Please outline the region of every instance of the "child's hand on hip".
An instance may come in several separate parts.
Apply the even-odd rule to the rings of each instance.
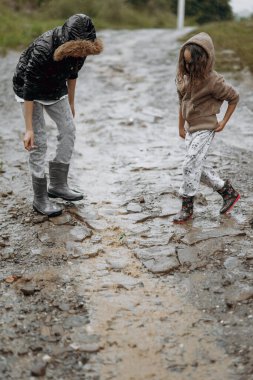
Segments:
[[[218,125],[217,128],[213,131],[217,132],[221,132],[225,127],[226,123],[224,121],[220,121],[219,123],[218,121]]]
[[[184,139],[185,139],[186,133],[185,129],[180,129],[179,132],[179,136]]]

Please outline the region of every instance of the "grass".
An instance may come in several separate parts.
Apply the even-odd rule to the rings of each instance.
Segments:
[[[62,23],[62,20],[40,20],[40,19],[27,14],[21,15],[13,11],[1,7],[0,12],[0,51],[2,54],[7,52],[10,49],[22,49],[28,45],[32,40],[41,34],[45,31],[50,29]]]
[[[92,18],[97,30],[106,29],[123,29],[176,27],[176,17],[168,12],[158,11],[151,14],[146,10],[139,11],[135,9],[125,5],[124,1],[119,5],[117,0],[109,0],[106,2],[89,1],[90,9],[82,5],[78,7],[80,0],[76,0],[73,3],[65,0],[53,1],[45,8],[41,7],[40,11],[21,11],[17,12],[2,4],[0,0],[0,53],[5,53],[10,49],[16,49],[20,50],[29,45],[34,39],[45,31],[63,24],[67,17],[75,13],[88,13]],[[59,6],[62,1],[62,7]]]
[[[239,71],[246,67],[253,73],[253,40],[252,36],[253,24],[253,19],[247,19],[249,20],[236,21],[213,23],[207,24],[195,30],[183,38],[184,42],[193,35],[201,31],[206,32],[212,37],[215,46],[216,54],[216,69],[219,71]]]
[[[7,3],[0,0],[0,53],[4,53],[11,49],[18,49],[20,50],[29,45],[32,40],[44,32],[58,25],[62,25],[65,19],[75,13],[86,13],[91,16],[98,31],[102,29],[124,29],[147,28],[172,28],[176,26],[176,17],[167,11],[161,10],[155,10],[151,11],[145,8],[139,9],[135,9],[126,4],[125,0],[109,0],[105,1],[97,0],[89,1],[91,0],[57,0],[59,1],[48,0],[39,10],[23,9],[23,11],[16,12],[6,5]],[[216,51],[216,69],[220,71],[238,71],[247,66],[253,74],[253,40],[252,36],[253,24],[253,19],[248,20],[213,23],[204,25],[200,28],[194,30],[194,32],[184,37],[184,41],[192,35],[200,31],[204,31],[210,34],[213,39]],[[190,19],[187,22],[192,23]]]

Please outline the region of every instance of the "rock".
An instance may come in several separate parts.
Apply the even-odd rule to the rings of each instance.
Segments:
[[[156,259],[143,262],[144,266],[150,271],[155,274],[162,274],[169,273],[180,266],[180,265],[176,257],[164,257],[158,258],[160,257],[156,258]]]
[[[234,286],[228,289],[225,294],[225,300],[228,306],[229,305],[230,306],[235,304],[239,302],[245,301],[250,299],[253,298],[253,287],[241,285],[241,286],[236,285],[238,286]]]
[[[188,266],[196,263],[200,260],[198,257],[198,253],[196,248],[192,247],[189,247],[185,248],[179,248],[177,252],[178,256],[178,259],[181,265],[185,265]]]
[[[146,249],[136,249],[134,252],[136,256],[140,259],[145,267],[153,273],[168,273],[179,267],[180,265],[176,255],[175,248],[172,246],[162,246],[160,247],[154,247]]]
[[[26,284],[28,285],[25,285],[20,289],[22,293],[26,296],[29,296],[34,294],[37,290],[35,286],[31,284]]]
[[[64,225],[70,223],[72,220],[72,218],[70,214],[66,213],[65,213],[61,215],[56,217],[50,218],[50,220],[53,224],[58,225]]]
[[[84,343],[76,344],[74,343],[69,346],[75,350],[76,350],[89,353],[93,353],[97,352],[102,348],[103,348],[100,343]]]
[[[76,242],[81,242],[86,239],[86,238],[91,236],[92,233],[91,230],[86,227],[82,226],[76,226],[70,230],[70,238]]]
[[[240,260],[237,259],[239,258],[234,257],[230,257],[225,260],[224,265],[225,268],[230,270],[238,268],[240,265]]]
[[[69,311],[70,307],[69,304],[63,303],[57,305],[59,309],[59,310],[64,311]]]
[[[36,376],[34,377],[38,377],[45,376],[46,372],[47,363],[43,361],[40,361],[36,362],[33,366],[31,370],[31,375]]]
[[[139,204],[135,203],[129,203],[127,206],[127,211],[130,212],[134,213],[138,213],[142,211],[142,207]]]
[[[246,235],[246,231],[235,230],[227,228],[213,228],[215,229],[205,230],[198,230],[187,233],[182,240],[182,242],[188,245],[192,245],[208,239],[215,239],[220,237],[229,236],[242,236]]]
[[[125,268],[129,263],[129,259],[126,257],[121,257],[115,258],[117,257],[110,258],[110,257],[106,259],[107,264],[109,265],[110,269],[117,270],[121,270]]]
[[[35,224],[39,224],[44,222],[48,220],[49,219],[47,215],[35,215],[32,220],[33,223]]]
[[[7,361],[7,360],[4,356],[0,355],[0,374],[3,374],[6,370],[8,366]]]

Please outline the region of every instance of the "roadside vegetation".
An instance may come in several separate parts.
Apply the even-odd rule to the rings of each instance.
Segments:
[[[164,28],[176,28],[176,22],[177,0],[71,0],[0,0],[0,53],[4,53],[11,49],[24,49],[32,40],[45,31],[63,23],[66,18],[75,13],[85,13],[91,16],[96,26],[97,30],[106,29]],[[253,18],[241,21],[234,21],[231,8],[228,0],[186,0],[186,25],[202,24],[192,32],[205,31],[212,36],[217,51],[216,68],[223,71],[238,71],[247,66],[253,73],[253,41],[252,37],[253,23]],[[190,38],[188,34],[184,39]]]
[[[253,40],[252,36],[253,24],[253,18],[252,18],[240,21],[233,21],[214,23],[204,25],[196,29],[191,33],[185,36],[182,41],[186,41],[192,35],[202,31],[208,33],[213,39],[216,51],[216,69],[223,71],[239,71],[246,67],[253,73]]]

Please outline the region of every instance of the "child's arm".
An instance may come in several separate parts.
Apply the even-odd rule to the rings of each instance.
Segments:
[[[215,132],[221,132],[225,127],[225,126],[229,120],[233,113],[237,105],[238,104],[228,104],[227,110],[222,121],[218,122],[218,126],[219,125],[215,130]]]
[[[75,107],[74,103],[75,95],[76,79],[68,79],[67,83],[68,85],[68,96],[69,102],[73,116],[74,118],[75,116]]]
[[[227,84],[223,77],[221,75],[217,75],[216,79],[214,82],[213,93],[214,97],[222,101],[227,101],[228,105],[227,110],[222,121],[218,122],[218,126],[215,130],[215,132],[219,132],[223,130],[228,121],[233,113],[238,103],[239,99],[239,95],[237,91],[231,85]]]
[[[24,104],[24,112],[25,120],[26,130],[23,141],[25,149],[29,151],[32,149],[36,148],[34,144],[34,134],[32,122],[33,106],[33,101],[25,101]]]
[[[183,118],[181,106],[180,104],[179,113],[179,136],[183,138],[184,140],[186,133],[184,128],[185,120],[184,118]]]

